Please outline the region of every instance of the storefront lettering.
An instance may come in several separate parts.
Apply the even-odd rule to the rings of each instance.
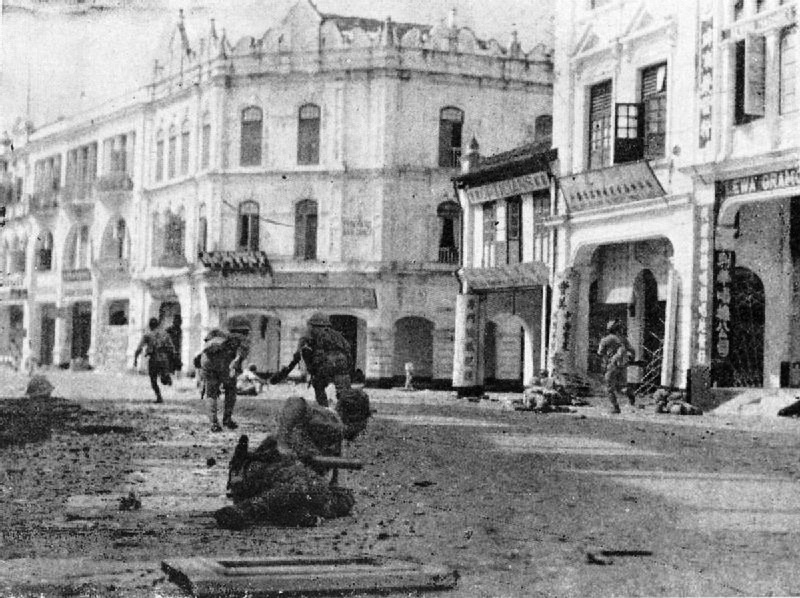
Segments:
[[[664,191],[646,161],[618,165],[604,169],[575,174],[560,179],[560,186],[571,211],[615,205],[664,196]]]
[[[711,139],[712,123],[713,79],[713,18],[708,18],[700,22],[700,29],[698,55],[699,60],[698,69],[699,113],[699,135],[698,140],[700,149],[705,148]]]
[[[736,178],[722,181],[722,192],[725,198],[767,191],[796,187],[800,186],[800,171],[797,166],[773,172]]]
[[[716,356],[721,359],[726,360],[730,353],[731,292],[730,287],[732,280],[732,274],[734,266],[735,254],[731,251],[716,251],[716,285],[715,318],[714,330],[716,338]]]
[[[481,203],[534,191],[545,189],[549,188],[549,178],[546,172],[538,172],[483,185],[469,189],[465,192],[470,203]]]

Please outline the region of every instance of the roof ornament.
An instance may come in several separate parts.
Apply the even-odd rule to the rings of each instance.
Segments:
[[[521,57],[522,51],[521,45],[518,39],[518,34],[517,30],[512,30],[512,40],[509,47],[509,56],[516,58]]]

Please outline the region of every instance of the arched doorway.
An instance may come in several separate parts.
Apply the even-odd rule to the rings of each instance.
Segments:
[[[731,331],[729,360],[732,376],[731,385],[738,387],[759,387],[763,386],[765,311],[765,295],[763,283],[755,273],[745,267],[735,267],[731,289],[730,315]]]
[[[526,352],[530,350],[523,320],[518,316],[505,313],[498,314],[485,323],[483,349],[484,385],[498,389],[518,390],[522,387],[525,368]]]
[[[366,365],[366,358],[364,349],[366,344],[366,323],[357,317],[349,315],[329,315],[332,328],[340,332],[351,346],[351,361],[353,365],[353,371],[358,370],[365,371]]]
[[[405,376],[405,362],[414,362],[414,379],[429,380],[433,378],[433,337],[434,325],[431,321],[421,317],[409,316],[396,321],[394,327],[394,348],[393,373],[396,378]]]
[[[629,325],[630,339],[634,345],[637,357],[643,364],[642,380],[638,390],[639,394],[653,392],[661,383],[661,376],[665,330],[666,310],[666,301],[659,301],[657,281],[651,270],[645,269],[638,274],[634,282],[633,300],[629,309]]]

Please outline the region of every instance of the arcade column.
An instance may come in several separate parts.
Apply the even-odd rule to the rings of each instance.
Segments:
[[[553,298],[554,303],[552,332],[549,368],[551,374],[561,371],[571,371],[578,367],[575,354],[577,346],[576,337],[576,326],[579,304],[580,274],[577,268],[568,268],[557,275]]]
[[[484,323],[483,312],[485,307],[480,294],[463,293],[456,296],[456,316],[454,342],[453,369],[453,386],[458,392],[460,396],[465,396],[481,394],[483,389],[483,345]]]

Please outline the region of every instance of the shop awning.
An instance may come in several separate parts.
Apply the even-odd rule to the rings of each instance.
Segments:
[[[268,287],[255,288],[251,287],[210,287],[205,290],[209,306],[221,308],[261,308],[284,307],[309,308],[360,308],[373,309],[377,308],[377,301],[374,289],[368,288],[315,287],[303,288]]]
[[[573,212],[582,210],[627,204],[632,202],[665,196],[664,190],[647,161],[642,161],[620,164],[609,167],[566,176],[559,179],[560,186],[569,209]]]
[[[549,273],[546,265],[540,262],[531,262],[488,268],[462,268],[457,273],[460,279],[467,282],[470,292],[483,292],[512,289],[530,288],[549,284]]]

